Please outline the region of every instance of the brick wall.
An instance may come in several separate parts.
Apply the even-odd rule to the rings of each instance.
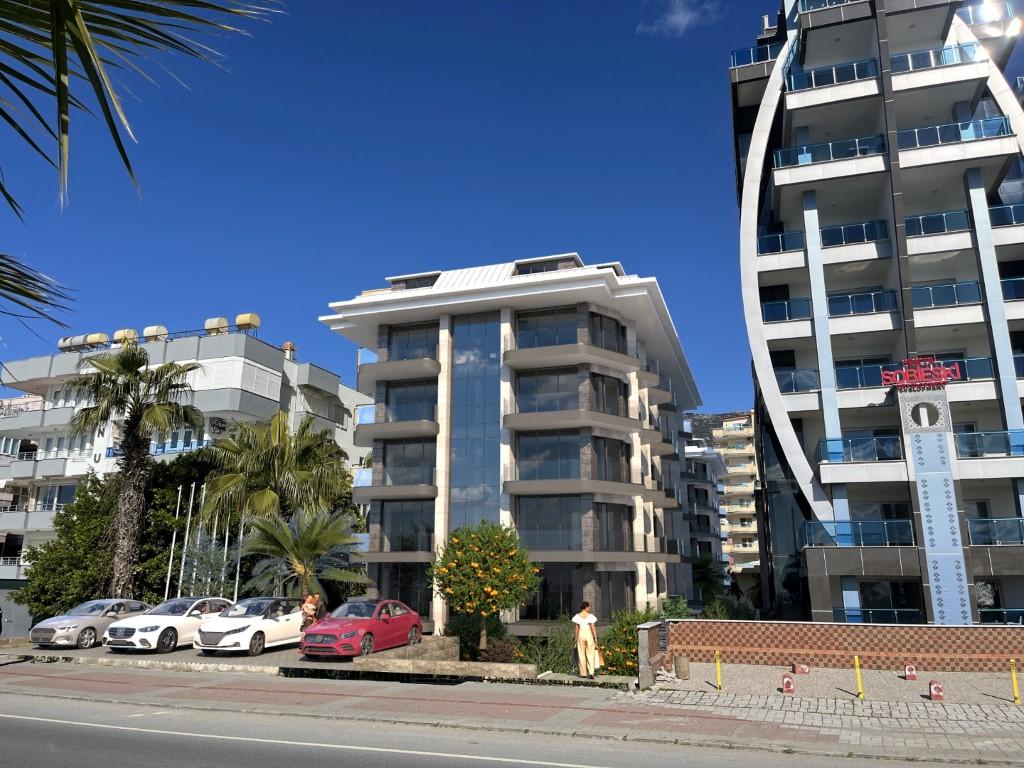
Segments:
[[[921,671],[1007,671],[1009,658],[1024,659],[1024,627],[998,626],[966,626],[837,624],[827,623],[682,620],[670,622],[666,661],[677,655],[684,655],[697,662],[713,662],[715,650],[720,650],[724,663],[785,666],[797,661],[820,667],[851,667],[854,655],[859,655],[863,668],[900,670],[905,663],[914,663]]]

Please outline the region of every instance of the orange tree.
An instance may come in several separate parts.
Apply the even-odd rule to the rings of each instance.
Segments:
[[[476,526],[460,528],[452,532],[445,546],[435,557],[428,574],[433,581],[435,589],[452,612],[482,617],[479,649],[487,649],[486,617],[521,606],[537,588],[540,582],[538,567],[529,560],[527,551],[522,547],[515,530],[485,521]]]

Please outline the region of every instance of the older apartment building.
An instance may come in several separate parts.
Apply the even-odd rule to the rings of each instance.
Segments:
[[[618,263],[587,266],[575,253],[537,259],[388,278],[389,285],[334,304],[323,322],[360,346],[357,388],[375,402],[357,411],[356,443],[372,448],[373,465],[356,475],[355,499],[369,504],[370,550],[366,557],[376,589],[383,595],[404,600],[441,627],[446,609],[424,576],[427,565],[453,529],[487,520],[513,526],[542,569],[543,587],[511,620],[520,626],[573,613],[586,598],[603,620],[622,607],[654,605],[667,595],[693,596],[689,566],[695,551],[721,551],[716,524],[708,513],[714,497],[702,496],[704,508],[691,506],[688,485],[694,485],[700,457],[691,463],[682,411],[701,402],[656,279],[626,274]]]
[[[1022,24],[1011,3],[922,0],[788,0],[773,21],[766,16],[755,47],[734,52],[730,71],[741,216],[741,279],[746,321],[758,391],[758,457],[762,468],[764,515],[759,521],[765,608],[777,616],[847,622],[960,624],[1018,622],[1024,617],[1024,418],[1024,207],[1020,207],[1024,113],[1004,70]]]
[[[198,448],[227,433],[233,421],[264,421],[281,409],[288,411],[294,425],[310,414],[319,428],[329,432],[356,465],[367,451],[354,444],[351,411],[369,399],[341,383],[339,376],[314,364],[297,360],[293,344],[276,346],[257,337],[259,317],[250,313],[238,316],[233,326],[224,318],[207,319],[204,330],[169,333],[164,326],[147,326],[141,337],[131,328],[115,332],[112,340],[103,332],[61,339],[58,353],[4,363],[1,381],[9,389],[21,391],[26,395],[5,399],[0,407],[0,586],[0,596],[8,618],[18,611],[4,598],[24,577],[23,551],[53,537],[53,515],[74,499],[78,484],[89,470],[101,475],[115,470],[120,429],[115,421],[91,435],[75,436],[70,433],[70,420],[77,410],[91,404],[84,392],[68,384],[80,373],[80,365],[92,355],[113,350],[130,337],[147,350],[153,364],[198,361],[203,368],[190,377],[193,404],[205,414],[205,426],[197,432],[187,429],[154,435],[149,449],[156,459],[167,459]]]
[[[722,534],[725,541],[723,550],[728,560],[728,567],[733,579],[744,593],[757,587],[760,563],[756,502],[756,494],[760,484],[757,466],[753,412],[740,416],[724,418],[720,427],[712,428],[713,443],[724,459],[725,469],[720,507],[723,513]]]

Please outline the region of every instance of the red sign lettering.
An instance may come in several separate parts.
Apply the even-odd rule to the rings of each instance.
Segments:
[[[943,388],[948,382],[964,380],[960,363],[945,363],[926,356],[903,359],[901,368],[882,372],[882,386],[891,386],[901,389],[924,389]]]

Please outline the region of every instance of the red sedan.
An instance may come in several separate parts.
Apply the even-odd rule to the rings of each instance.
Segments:
[[[422,636],[422,623],[419,614],[404,603],[393,600],[371,600],[361,599],[346,602],[336,609],[327,617],[309,626],[303,634],[299,647],[300,653],[307,657],[369,655],[375,651],[419,643]]]

